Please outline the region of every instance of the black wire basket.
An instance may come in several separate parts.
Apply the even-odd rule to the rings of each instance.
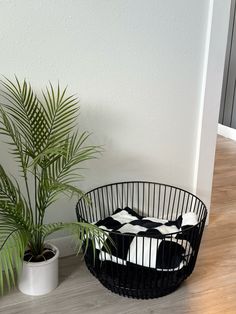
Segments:
[[[107,252],[101,251],[101,247],[98,242],[96,248],[89,242],[85,256],[86,265],[90,271],[103,285],[112,291],[121,295],[140,299],[144,299],[160,297],[175,291],[184,280],[191,274],[194,269],[204,228],[207,215],[207,209],[203,202],[196,196],[182,189],[173,186],[151,182],[137,181],[133,182],[127,182],[115,183],[96,188],[86,193],[87,199],[82,198],[77,202],[76,211],[78,221],[93,223],[101,221],[123,209],[128,209],[137,214],[135,222],[149,218],[142,217],[152,217],[152,221],[163,221],[167,227],[171,225],[181,223],[190,211],[196,218],[196,223],[192,225],[188,223],[181,227],[179,226],[176,232],[155,233],[153,228],[150,234],[146,232],[133,233],[127,232],[122,233],[116,230],[109,230],[108,234],[115,244],[111,245],[111,251]],[[130,246],[127,251],[127,242]],[[114,253],[117,249],[119,254]]]

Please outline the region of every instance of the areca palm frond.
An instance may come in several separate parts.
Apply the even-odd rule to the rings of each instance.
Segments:
[[[30,238],[30,234],[26,230],[17,228],[13,225],[4,223],[6,222],[1,222],[0,225],[0,293],[3,294],[5,286],[5,281],[9,290],[15,283],[15,279],[16,275],[20,272],[22,264],[24,253],[28,242]]]
[[[5,112],[1,106],[0,109],[0,134],[6,137],[6,142],[10,147],[11,148],[10,152],[12,153],[16,160],[19,164],[23,173],[24,174],[25,174],[28,166],[29,160],[29,155],[24,153],[27,149],[26,144],[14,123],[13,122],[8,116]]]
[[[28,145],[28,149],[27,153],[33,158],[53,147],[59,147],[74,128],[79,108],[77,99],[74,95],[66,96],[66,88],[61,91],[59,83],[55,93],[53,86],[47,87],[45,92],[42,90],[42,100],[35,94],[30,84],[24,80],[22,85],[16,77],[16,84],[9,80],[1,81],[5,89],[2,93],[3,97],[10,103],[4,104],[5,110],[16,124],[20,133]]]
[[[44,225],[44,218],[46,210],[58,199],[60,192],[70,196],[75,194],[86,198],[77,185],[78,181],[82,178],[80,164],[90,159],[95,158],[101,150],[99,146],[86,145],[89,136],[87,132],[80,133],[75,129],[79,108],[77,98],[73,95],[67,95],[66,89],[61,90],[59,84],[54,88],[51,83],[40,95],[36,94],[30,84],[25,79],[21,83],[17,78],[13,81],[6,78],[1,82],[2,86],[1,93],[4,101],[0,105],[0,134],[10,146],[10,151],[14,156],[23,175],[21,179],[25,187],[23,190],[22,182],[12,181],[0,165],[0,293],[6,281],[9,287],[14,283],[14,264],[19,271],[25,249],[29,248],[34,256],[39,256],[43,251],[45,242],[48,235],[59,230],[64,229],[75,235],[79,243],[84,240],[86,250],[90,239],[94,248],[96,242],[105,240],[104,234],[98,227],[84,223],[59,223]],[[22,193],[25,189],[26,197]],[[2,272],[4,268],[4,276]]]
[[[36,95],[33,91],[31,85],[24,80],[21,85],[19,81],[16,77],[16,82],[15,84],[6,78],[4,81],[0,81],[5,88],[2,92],[3,97],[7,100],[7,103],[4,103],[4,108],[14,122],[17,126],[19,132],[24,139],[24,141],[28,144],[28,148],[27,152],[34,158],[37,154],[41,152],[48,134],[50,126],[48,123],[47,119],[45,119],[46,111],[39,101]]]
[[[46,88],[46,92],[47,93],[43,92],[43,96],[45,103],[47,122],[50,127],[47,134],[47,138],[45,142],[45,148],[49,147],[56,146],[63,144],[64,140],[70,132],[74,129],[76,120],[77,119],[79,107],[77,98],[74,95],[66,96],[66,88],[61,91],[59,83],[55,92],[53,87],[50,82],[50,88]]]
[[[21,193],[18,184],[15,186],[5,172],[2,166],[0,164],[0,215],[1,221],[7,223],[7,222],[11,225],[15,225],[15,227],[19,229],[23,229],[29,232],[31,232],[33,221],[33,211],[29,208],[27,203],[24,197]],[[1,227],[0,230],[1,233]]]
[[[45,208],[51,204],[59,193],[64,191],[67,192],[78,194],[79,196],[83,196],[83,192],[77,187],[72,185],[82,178],[80,171],[79,164],[95,157],[94,154],[100,152],[100,148],[95,146],[83,146],[89,135],[85,132],[80,135],[79,136],[77,132],[65,140],[63,146],[59,149],[58,154],[54,155],[55,160],[44,163],[48,166],[44,167],[41,172],[41,176],[40,185],[38,190],[39,194],[39,200],[42,204],[41,208]],[[45,191],[44,186],[47,185],[47,189]],[[45,160],[47,160],[47,156],[44,156]]]
[[[31,235],[33,222],[33,217],[32,212],[27,205],[27,203],[21,193],[18,185],[14,185],[5,172],[2,166],[0,164],[0,271],[0,292],[3,292],[3,279],[5,279],[9,289],[15,281],[15,274],[14,269],[19,272],[24,252]],[[1,270],[4,269],[4,272]]]
[[[68,231],[74,238],[75,243],[77,248],[80,248],[83,243],[85,253],[87,249],[89,244],[90,239],[95,253],[95,243],[98,242],[102,242],[104,245],[104,249],[108,251],[109,253],[110,249],[110,248],[107,242],[106,243],[106,239],[109,239],[109,243],[113,245],[114,245],[113,240],[109,237],[108,233],[104,232],[99,228],[98,229],[95,225],[84,222],[80,222],[68,223],[58,222],[60,223],[55,223],[43,225],[42,228],[42,235],[44,240],[51,234],[57,231],[64,229]],[[80,250],[81,249],[76,250],[79,252]]]

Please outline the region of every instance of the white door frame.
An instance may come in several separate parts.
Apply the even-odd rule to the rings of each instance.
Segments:
[[[195,175],[194,182],[195,192],[205,203],[209,211],[210,209],[212,184],[214,165],[216,141],[220,105],[221,93],[223,78],[227,41],[230,13],[231,0],[210,0],[209,5],[208,24],[207,31],[203,77],[201,104],[198,131],[198,141],[195,168]]]

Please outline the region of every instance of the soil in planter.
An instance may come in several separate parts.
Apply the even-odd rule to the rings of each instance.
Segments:
[[[24,255],[24,261],[29,262],[36,262],[34,263],[46,261],[54,257],[55,256],[55,252],[50,248],[45,248],[41,255],[35,256],[33,256],[31,251],[29,250],[26,251]]]

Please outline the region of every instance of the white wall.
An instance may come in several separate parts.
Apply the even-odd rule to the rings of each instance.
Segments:
[[[129,179],[144,179],[164,182],[182,187],[193,191],[195,187],[194,174],[196,160],[201,96],[209,1],[203,0],[148,0],[121,0],[117,1],[97,0],[30,0],[18,1],[0,1],[0,72],[9,77],[15,73],[22,78],[28,78],[36,89],[41,89],[50,79],[53,83],[59,79],[62,84],[69,84],[71,92],[78,92],[81,106],[80,127],[94,132],[93,143],[104,144],[106,152],[100,159],[89,164],[90,169],[84,172],[88,179],[81,185],[84,189],[110,182]],[[74,202],[62,201],[48,213],[48,220],[74,219]],[[1,161],[12,169],[5,152],[1,151]]]
[[[227,39],[229,23],[231,0],[211,0],[209,14],[208,32],[203,75],[202,95],[199,108],[200,109],[199,120],[197,148],[196,159],[195,178],[196,192],[205,203],[208,208],[210,209],[212,184],[214,165],[217,130],[220,106],[221,94],[222,87]]]

